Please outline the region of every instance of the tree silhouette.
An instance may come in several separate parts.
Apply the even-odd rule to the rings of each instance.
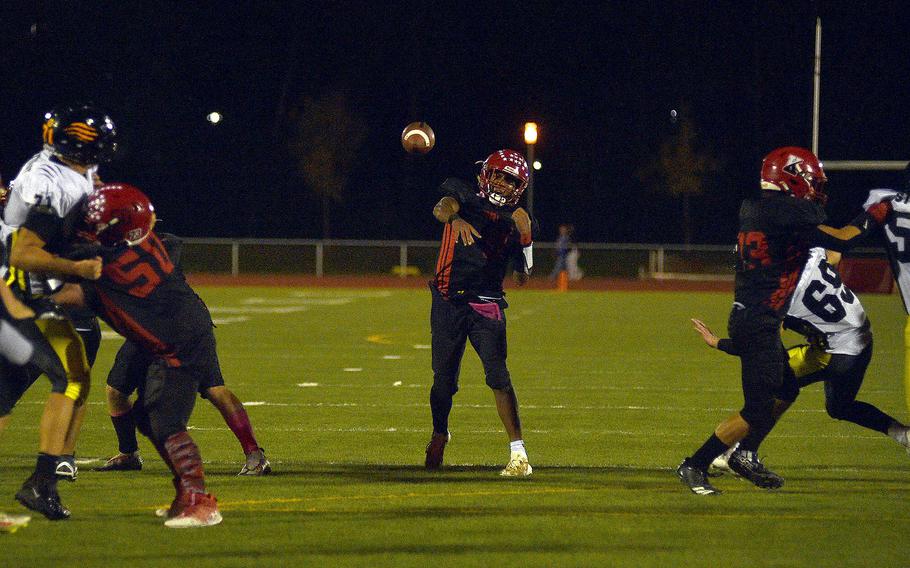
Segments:
[[[331,237],[330,216],[331,203],[343,203],[344,194],[360,148],[366,136],[366,128],[362,119],[351,109],[346,94],[340,90],[315,97],[308,97],[289,113],[291,125],[291,135],[288,143],[289,149],[297,164],[297,170],[308,187],[320,197],[322,206],[322,234],[325,239]]]
[[[704,193],[706,177],[717,169],[717,161],[704,149],[698,147],[698,135],[691,118],[674,122],[675,130],[661,141],[657,159],[646,166],[639,174],[643,181],[658,191],[681,199],[682,206],[681,221],[684,242],[687,246],[692,243],[694,226],[691,211],[691,199]],[[688,116],[688,112],[683,108],[682,116]]]

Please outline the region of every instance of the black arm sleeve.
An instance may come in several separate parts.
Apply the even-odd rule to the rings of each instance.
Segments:
[[[536,239],[539,234],[540,228],[539,222],[536,217],[530,216],[531,224],[531,233],[533,238]]]
[[[733,344],[732,340],[728,338],[724,338],[719,340],[717,345],[717,349],[726,353],[730,355],[737,356],[740,354]]]
[[[33,207],[29,212],[25,222],[22,226],[37,235],[46,243],[50,242],[63,228],[65,223],[64,219],[59,217],[51,212]]]
[[[823,231],[819,228],[815,227],[810,234],[810,241],[813,246],[820,246],[829,250],[833,250],[839,252],[844,252],[857,245],[867,233],[863,232],[859,235],[848,240],[843,240],[827,233]]]

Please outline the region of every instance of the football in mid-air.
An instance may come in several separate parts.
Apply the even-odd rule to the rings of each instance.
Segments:
[[[412,122],[405,127],[401,136],[401,142],[403,147],[407,152],[424,154],[430,151],[435,145],[435,134],[431,127],[425,122]]]

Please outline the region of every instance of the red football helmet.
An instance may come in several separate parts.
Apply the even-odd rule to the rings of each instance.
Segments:
[[[828,197],[824,194],[824,186],[827,181],[821,162],[810,150],[798,147],[783,147],[774,150],[764,158],[761,170],[761,186],[762,190],[782,191],[798,198],[803,198],[824,203]]]
[[[521,153],[509,149],[503,149],[492,154],[483,162],[478,179],[479,194],[497,206],[515,206],[518,202],[530,179],[530,172],[527,162]]]
[[[139,244],[148,237],[154,226],[156,219],[154,208],[147,196],[133,185],[118,183],[103,185],[90,194],[85,206],[85,223],[91,236],[105,246],[112,246],[122,243],[132,246]]]

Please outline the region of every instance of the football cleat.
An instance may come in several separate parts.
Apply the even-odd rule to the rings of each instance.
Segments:
[[[737,474],[729,467],[728,462],[730,456],[738,447],[738,443],[732,446],[726,451],[714,459],[710,465],[708,472],[708,477],[717,477],[727,473],[735,475]]]
[[[178,516],[185,506],[184,499],[181,499],[182,491],[181,484],[179,478],[173,478],[172,483],[176,491],[176,496],[169,507],[156,508],[155,513],[156,517],[169,519]]]
[[[64,520],[69,518],[71,514],[69,510],[60,502],[59,494],[54,490],[40,484],[35,478],[31,477],[23,483],[20,490],[16,493],[15,498],[24,506],[29,509],[42,514],[47,518],[51,520]]]
[[[441,470],[445,448],[451,437],[450,433],[441,434],[434,432],[429,443],[427,444],[426,448],[425,469],[430,470]]]
[[[272,470],[270,463],[266,457],[262,448],[260,448],[252,452],[246,454],[246,461],[238,475],[239,476],[260,476],[270,474]]]
[[[501,469],[500,476],[509,477],[526,477],[531,475],[533,470],[528,461],[527,455],[521,452],[511,452],[510,460],[504,469]]]
[[[183,508],[177,515],[165,521],[164,525],[169,528],[193,528],[218,525],[223,519],[218,509],[216,498],[210,494],[196,493],[189,493],[181,497]]]
[[[689,488],[694,493],[700,495],[714,495],[722,493],[708,481],[706,471],[692,465],[687,457],[678,467],[676,472],[681,482]]]
[[[906,449],[907,453],[910,454],[910,428],[903,426],[891,426],[888,431],[888,435],[890,436]],[[892,428],[897,431],[892,435]]]
[[[138,451],[127,454],[121,453],[107,460],[105,464],[94,469],[94,471],[104,472],[111,471],[140,471],[144,463]]]
[[[58,479],[65,480],[71,482],[75,482],[78,475],[78,468],[72,455],[67,455],[65,456],[60,456],[56,465],[55,474]]]
[[[11,533],[15,533],[20,528],[27,526],[32,517],[25,515],[11,515],[0,512],[0,532]]]
[[[729,457],[728,462],[730,469],[735,473],[742,477],[747,479],[758,487],[768,489],[779,489],[784,483],[784,479],[777,474],[766,468],[752,451],[745,451],[737,449]]]

